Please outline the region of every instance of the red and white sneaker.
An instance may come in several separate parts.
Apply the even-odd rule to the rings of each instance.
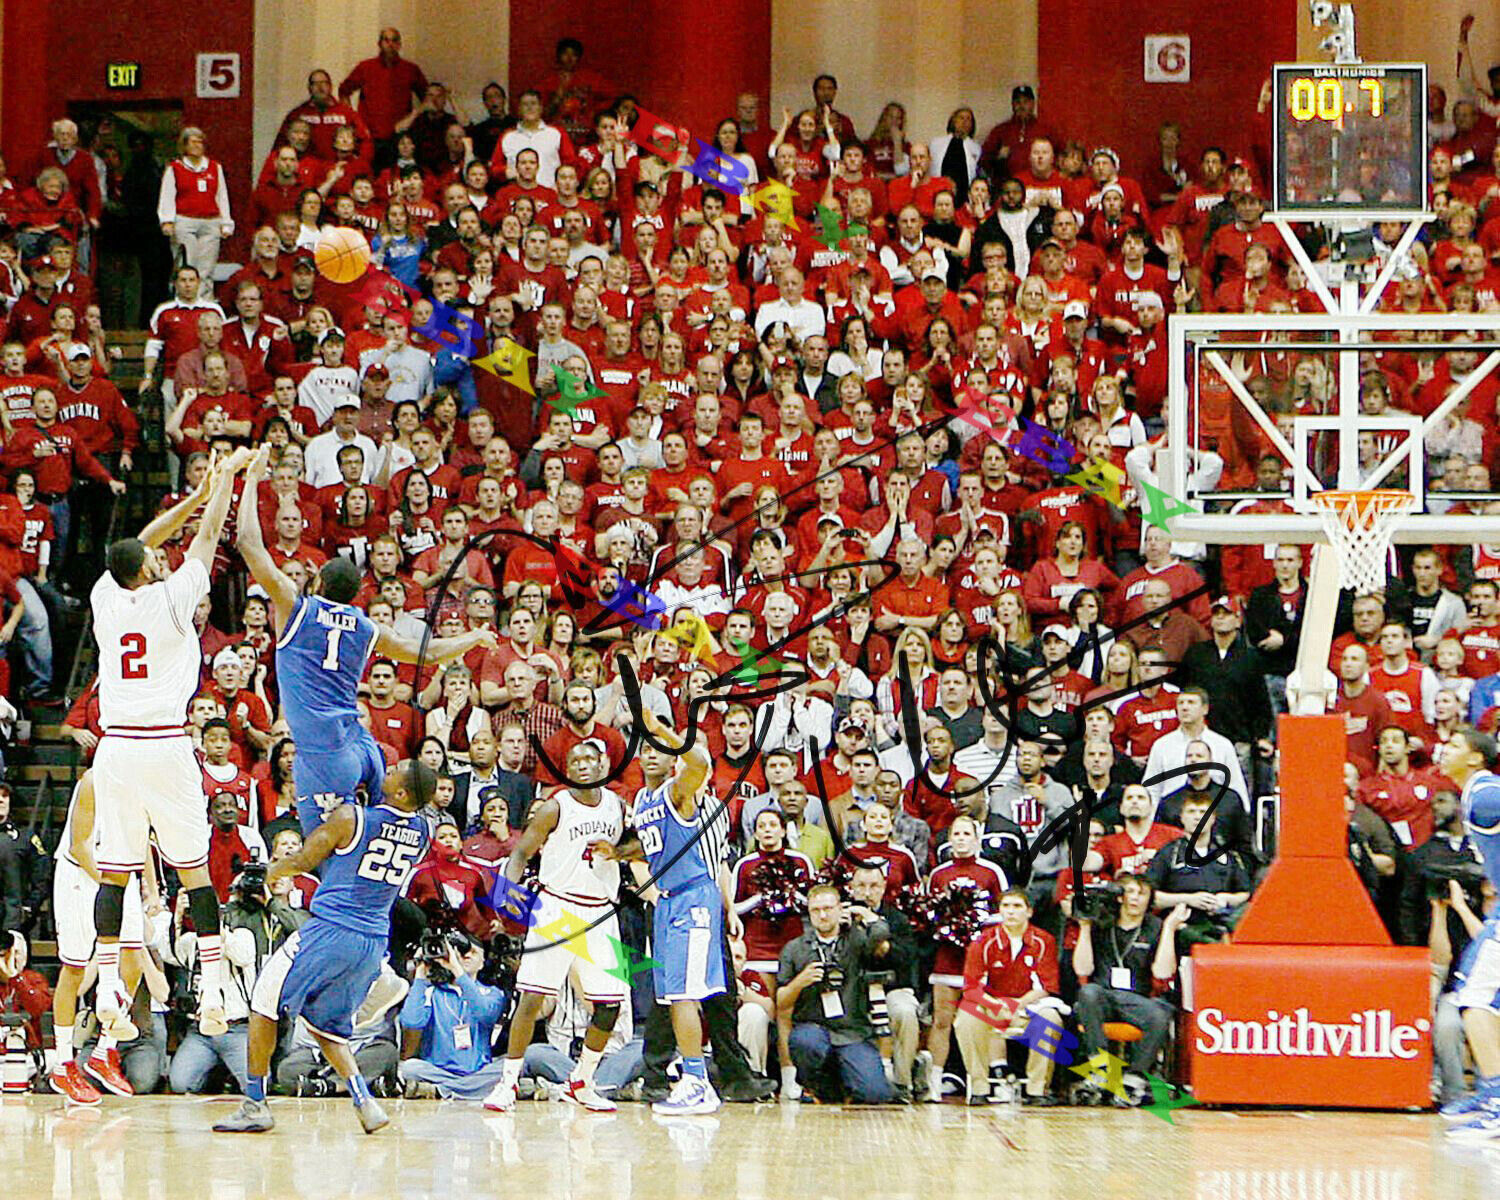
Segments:
[[[102,1096],[86,1079],[75,1062],[69,1061],[58,1066],[52,1073],[49,1080],[53,1089],[75,1105],[95,1106],[100,1104]]]
[[[568,1080],[561,1093],[561,1099],[566,1102],[580,1106],[592,1112],[614,1112],[618,1110],[615,1103],[599,1094],[591,1083],[576,1078]]]
[[[128,1079],[124,1076],[118,1050],[111,1048],[103,1059],[96,1055],[90,1057],[83,1065],[82,1071],[105,1090],[117,1096],[134,1096],[133,1088]]]
[[[118,1042],[134,1041],[138,1036],[138,1030],[129,1016],[130,998],[121,990],[109,991],[100,986],[96,1003],[96,1015],[102,1028]]]
[[[484,1101],[482,1106],[487,1110],[501,1112],[509,1112],[514,1110],[519,1098],[518,1089],[515,1084],[507,1084],[503,1080],[496,1084]]]

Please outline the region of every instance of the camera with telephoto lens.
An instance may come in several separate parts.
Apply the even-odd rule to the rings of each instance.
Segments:
[[[455,976],[447,964],[450,954],[456,952],[461,955],[468,949],[467,940],[460,940],[461,936],[451,932],[430,932],[423,935],[419,949],[419,956],[427,971],[427,978],[432,985],[437,986],[453,983]]]
[[[845,981],[845,972],[841,965],[835,962],[826,962],[824,966],[824,973],[820,985],[822,990],[828,992],[841,992]]]
[[[1454,862],[1431,862],[1423,864],[1421,871],[1429,900],[1446,900],[1449,895],[1448,882],[1456,880],[1470,896],[1477,900],[1482,894],[1482,887],[1486,878],[1483,866],[1474,860]]]
[[[1124,889],[1121,885],[1109,882],[1099,882],[1087,885],[1075,894],[1073,900],[1073,914],[1075,919],[1097,921],[1101,919],[1112,904],[1116,903],[1123,894]]]
[[[254,907],[264,903],[266,891],[268,864],[262,861],[252,861],[245,864],[230,885],[231,898],[243,906]]]

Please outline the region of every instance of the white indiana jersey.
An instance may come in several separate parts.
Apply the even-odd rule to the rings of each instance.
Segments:
[[[74,824],[76,817],[80,781],[74,787],[61,837],[54,853],[54,858],[75,866],[79,866],[71,851]],[[88,839],[88,844],[91,851],[97,852],[99,827],[96,814],[94,828]]]
[[[558,822],[543,845],[540,853],[539,882],[543,889],[556,896],[589,904],[613,902],[618,898],[621,865],[615,860],[602,861],[588,852],[590,844],[599,841],[618,843],[624,830],[624,805],[620,797],[610,789],[601,789],[597,806],[588,806],[575,799],[568,789],[560,789],[553,797],[559,808]]]
[[[209,593],[209,575],[201,563],[191,558],[165,580],[130,591],[120,586],[107,571],[96,581],[90,597],[99,662],[100,721],[104,728],[180,727],[185,719],[187,706],[198,687],[201,662],[200,638],[192,620],[199,601]]]

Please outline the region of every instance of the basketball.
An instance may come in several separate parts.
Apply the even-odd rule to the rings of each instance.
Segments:
[[[325,228],[315,250],[315,261],[318,271],[329,281],[340,284],[351,283],[360,278],[368,268],[371,257],[371,248],[363,234],[352,228],[330,226]]]

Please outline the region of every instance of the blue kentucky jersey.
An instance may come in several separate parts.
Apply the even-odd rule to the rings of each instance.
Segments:
[[[667,893],[678,892],[695,883],[713,880],[713,873],[705,863],[700,842],[701,830],[696,823],[682,818],[671,801],[672,780],[669,779],[638,799],[632,822],[637,831],[652,876],[657,887]]]
[[[1461,805],[1466,828],[1480,854],[1487,876],[1496,888],[1500,890],[1500,775],[1485,770],[1472,776],[1466,783],[1463,791]]]
[[[321,866],[321,881],[309,906],[313,916],[357,932],[383,937],[389,932],[392,905],[422,858],[429,840],[425,822],[417,813],[406,813],[385,804],[369,808],[353,807],[357,823],[355,836],[348,848],[334,851]]]
[[[291,733],[299,748],[316,753],[338,749],[359,727],[355,695],[377,636],[377,626],[359,609],[314,596],[304,596],[299,599],[276,647],[275,663],[279,691]]]

